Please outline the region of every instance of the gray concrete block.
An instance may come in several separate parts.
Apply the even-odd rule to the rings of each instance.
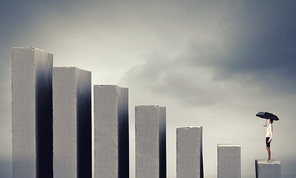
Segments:
[[[136,178],[166,178],[166,108],[157,106],[135,106],[135,136],[136,144]]]
[[[52,77],[53,55],[36,48],[13,48],[12,51],[12,150],[13,172],[13,178],[20,178],[27,177],[36,178],[52,178]]]
[[[95,85],[94,88],[94,178],[129,178],[129,130],[128,107],[128,88],[123,88],[113,85]]]
[[[176,138],[177,144],[176,142],[177,152],[177,163],[176,168],[177,174],[177,178],[202,178],[204,177],[203,172],[203,163],[202,142],[202,131],[203,127],[201,126],[197,126],[199,127],[178,127],[176,130]]]
[[[91,72],[82,70],[72,67],[69,68],[65,67],[54,67],[53,70],[53,153],[54,157],[53,164],[53,169],[54,177],[59,178],[63,177],[72,178],[90,178],[92,174],[91,153]]]
[[[263,160],[255,160],[255,164],[256,178],[281,178],[281,165],[280,161],[276,160],[271,160],[270,162],[266,162],[268,161],[261,159]]]
[[[241,176],[241,147],[240,145],[232,144],[218,144],[217,147],[218,154],[217,175],[218,178],[240,178]]]

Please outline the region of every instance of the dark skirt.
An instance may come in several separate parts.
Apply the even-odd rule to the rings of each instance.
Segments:
[[[270,143],[272,142],[268,143],[268,141],[270,138],[271,137],[266,137],[266,146],[269,147],[270,147]]]

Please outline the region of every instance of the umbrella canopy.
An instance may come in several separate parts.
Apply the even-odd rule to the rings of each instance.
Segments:
[[[279,120],[279,118],[275,115],[271,113],[267,112],[260,112],[255,115],[264,119],[271,119],[275,121]]]

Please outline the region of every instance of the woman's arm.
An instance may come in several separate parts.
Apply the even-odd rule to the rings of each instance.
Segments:
[[[268,141],[269,144],[271,140],[272,140],[273,134],[273,125],[271,125],[271,132],[270,137]]]

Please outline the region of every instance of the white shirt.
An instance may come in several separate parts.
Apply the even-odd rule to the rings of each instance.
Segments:
[[[270,123],[268,127],[265,127],[266,131],[266,137],[270,137],[269,141],[271,141],[273,136],[273,125],[271,124]]]

